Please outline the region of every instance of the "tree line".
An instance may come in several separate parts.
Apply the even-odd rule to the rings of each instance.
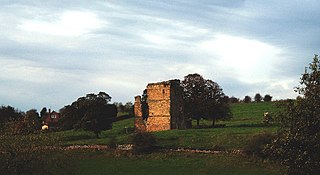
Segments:
[[[259,102],[271,102],[273,97],[269,94],[267,94],[263,96],[260,93],[256,93],[254,97],[255,98],[253,98],[248,95],[246,95],[243,99],[237,98],[233,96],[230,97],[226,96],[226,99],[227,97],[229,103],[238,103],[242,102],[244,103]]]
[[[125,113],[132,114],[133,106],[132,102],[127,102],[124,106],[122,103],[118,103],[110,104],[111,96],[104,92],[100,92],[97,94],[91,93],[79,98],[71,104],[65,106],[59,110],[61,117],[58,122],[59,130],[82,129],[92,131],[96,134],[97,137],[102,130],[111,129],[112,123],[115,119],[117,115],[118,111]],[[44,120],[48,115],[50,113],[46,107],[43,107],[39,114],[36,109],[32,109],[25,112],[21,111],[11,106],[0,106],[0,131],[3,131],[9,128],[15,133],[20,134],[25,134],[38,133],[41,129]]]
[[[112,97],[108,94],[104,92],[100,92],[97,94],[91,93],[79,98],[70,104],[65,106],[59,110],[61,117],[58,123],[60,130],[81,129],[92,131],[96,134],[97,138],[102,130],[111,129],[112,123],[117,115],[117,113],[133,115],[133,105],[130,101],[124,104],[120,102],[110,103]],[[226,120],[231,118],[232,116],[229,106],[230,103],[234,103],[241,102],[238,98],[226,96],[218,83],[209,79],[205,79],[199,74],[196,73],[185,76],[183,81],[181,81],[181,86],[183,90],[183,97],[184,101],[185,115],[188,121],[196,120],[198,127],[200,119],[205,119],[212,120],[212,126],[214,126],[217,120]],[[10,106],[0,106],[0,125],[9,122],[19,121],[18,125],[22,130],[18,132],[35,132],[40,130],[43,118],[48,115],[48,111],[46,107],[41,110],[39,115],[36,109],[32,109],[24,113]],[[264,99],[258,92],[255,97],[255,102],[267,101],[271,101],[272,97],[268,94],[264,96]],[[243,101],[244,102],[251,102],[251,98],[247,95]],[[29,127],[23,129],[23,127]]]

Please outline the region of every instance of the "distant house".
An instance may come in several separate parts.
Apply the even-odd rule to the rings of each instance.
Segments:
[[[45,129],[49,129],[49,130],[53,129],[53,130],[58,128],[58,122],[61,116],[60,113],[53,111],[51,112],[50,108],[48,114],[43,117],[43,127],[41,128]]]

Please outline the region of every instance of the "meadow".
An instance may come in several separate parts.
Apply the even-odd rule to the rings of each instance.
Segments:
[[[155,174],[278,174],[280,169],[278,166],[269,162],[263,162],[258,158],[254,158],[241,155],[227,154],[214,154],[163,152],[157,152],[150,154],[134,156],[120,155],[116,156],[110,151],[100,151],[84,150],[69,157],[80,157],[74,159],[71,167],[76,174],[144,174],[148,173]],[[242,150],[250,141],[256,135],[268,133],[275,133],[279,127],[274,123],[267,125],[263,124],[263,112],[269,112],[273,117],[280,109],[276,107],[275,102],[269,102],[267,103],[239,103],[231,105],[231,110],[233,114],[233,118],[228,121],[220,121],[216,124],[225,124],[225,127],[217,128],[210,128],[211,121],[201,120],[199,128],[194,126],[192,129],[163,131],[151,133],[157,138],[157,147],[164,149],[175,149],[182,148],[212,150]],[[133,117],[115,122],[111,130],[103,131],[98,140],[93,133],[84,131],[68,131],[52,133],[62,139],[62,144],[66,146],[75,145],[108,145],[112,143],[121,144],[126,144],[130,143],[130,137],[133,133]]]
[[[210,128],[211,124],[211,121],[205,120],[200,120],[200,128],[197,128],[193,122],[193,129],[181,130],[175,130],[155,132],[153,134],[159,141],[159,146],[167,148],[180,148],[178,147],[191,148],[210,149],[216,145],[222,146],[228,149],[240,149],[255,135],[263,133],[273,133],[277,131],[278,127],[276,124],[264,125],[263,122],[263,113],[268,112],[274,117],[279,109],[276,107],[274,102],[269,103],[239,103],[231,105],[231,110],[233,114],[233,118],[228,121],[220,121],[216,124],[225,124],[226,126],[222,128]],[[73,131],[73,130],[55,133],[62,139],[64,145],[76,145],[99,144],[109,144],[110,141],[116,141],[117,144],[124,144],[129,143],[129,136],[132,135],[134,129],[133,126],[134,121],[133,117],[128,119],[122,120],[113,123],[113,129],[102,132],[99,139],[95,138],[95,136],[92,132],[82,131]]]

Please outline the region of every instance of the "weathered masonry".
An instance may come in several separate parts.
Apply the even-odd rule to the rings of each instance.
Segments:
[[[174,129],[186,129],[186,122],[184,117],[183,108],[183,91],[180,85],[180,80],[171,80],[163,82],[155,83],[151,83],[147,85],[147,88],[144,92],[143,96],[136,96],[134,105],[135,123],[135,130],[139,132],[145,131],[149,132],[156,131],[160,131]]]

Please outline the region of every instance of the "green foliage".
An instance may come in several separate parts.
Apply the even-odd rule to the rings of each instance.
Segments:
[[[264,102],[271,102],[272,98],[272,96],[268,94],[266,94],[263,99]]]
[[[40,112],[40,117],[42,118],[46,116],[47,114],[48,116],[48,112],[46,107],[43,107],[41,111]]]
[[[314,56],[313,61],[309,66],[309,72],[307,71],[301,76],[301,86],[297,88],[297,92],[303,96],[295,101],[289,100],[286,104],[286,109],[280,116],[280,120],[282,124],[282,131],[279,135],[266,150],[266,153],[270,155],[271,158],[278,160],[282,164],[288,167],[287,170],[287,174],[318,174],[320,171],[320,64],[318,55]]]
[[[21,116],[13,120],[9,120],[2,124],[1,131],[7,133],[24,135],[34,133],[39,133],[41,128],[41,121],[39,117],[39,115],[35,109],[31,109],[24,114],[25,113],[19,113]]]
[[[115,102],[116,103],[113,103],[117,108],[118,113],[125,113],[131,115],[133,115],[133,104],[132,102],[128,102],[125,104],[123,105],[120,101],[119,103]]]
[[[139,132],[132,135],[131,140],[133,145],[133,149],[134,153],[138,154],[145,153],[150,153],[156,149],[156,145],[157,141],[155,137],[151,133],[147,132]]]
[[[27,111],[24,117],[18,121],[15,125],[15,131],[12,132],[15,132],[17,134],[27,134],[38,133],[41,129],[41,122],[39,116],[39,115],[36,109],[32,109],[28,111]]]
[[[184,91],[184,96],[183,94],[185,109],[185,114],[192,119],[197,120],[197,127],[199,124],[199,120],[203,118],[209,119],[213,121],[212,124],[214,126],[216,120],[227,119],[231,119],[231,114],[227,97],[226,97],[221,88],[217,83],[211,80],[205,80],[201,75],[197,74],[190,74],[186,76],[183,81],[182,84]]]
[[[239,103],[239,99],[233,96],[229,98],[229,103]]]
[[[244,96],[246,97],[242,100],[246,103],[250,103],[252,100],[250,96]]]
[[[257,93],[254,98],[255,102],[261,102],[262,100],[262,96],[258,93]]]
[[[3,128],[3,125],[8,122],[11,122],[16,121],[22,118],[23,114],[23,113],[14,108],[10,106],[1,106],[0,109],[0,129]]]
[[[83,129],[93,131],[96,135],[98,137],[102,130],[111,129],[113,121],[115,121],[117,114],[117,110],[116,106],[112,104],[108,104],[112,98],[104,92],[99,92],[99,94],[88,94],[84,97],[81,97],[76,101],[60,110],[61,114],[61,118],[59,122],[62,129]]]

